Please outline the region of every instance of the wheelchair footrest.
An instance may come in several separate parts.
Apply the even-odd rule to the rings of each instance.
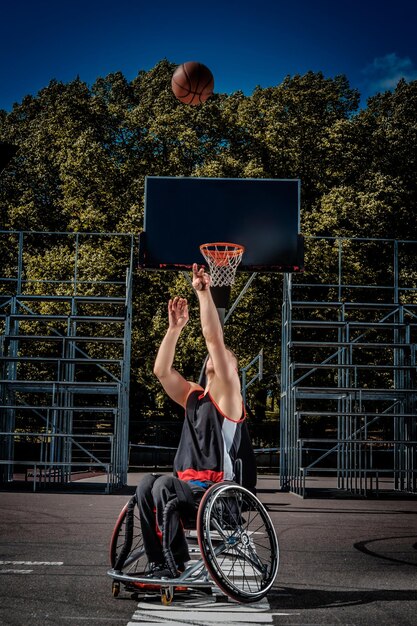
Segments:
[[[206,577],[187,576],[187,570],[177,578],[154,578],[150,579],[148,576],[137,574],[125,574],[122,572],[114,570],[110,570],[106,573],[112,578],[127,585],[133,585],[138,587],[150,589],[152,586],[155,590],[164,587],[172,587],[178,590],[180,589],[185,590],[189,588],[206,588],[211,587],[213,583]]]

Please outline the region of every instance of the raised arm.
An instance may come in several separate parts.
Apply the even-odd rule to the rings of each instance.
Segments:
[[[186,380],[173,366],[176,347],[181,332],[189,320],[188,308],[188,304],[186,299],[176,297],[168,302],[168,319],[169,323],[167,331],[162,341],[158,351],[154,366],[154,373],[161,383],[164,389],[170,398],[185,408],[187,398],[190,392],[194,387],[199,388],[196,384]]]
[[[230,363],[224,343],[223,331],[217,310],[212,297],[210,289],[210,277],[205,273],[204,268],[199,269],[195,263],[193,269],[193,285],[196,291],[199,301],[201,325],[202,330],[206,343],[207,349],[212,360],[216,375],[226,383],[230,379],[233,374],[233,368],[230,367]]]
[[[224,344],[223,332],[218,313],[210,291],[210,278],[202,269],[198,270],[197,265],[193,265],[193,284],[199,300],[201,325],[212,367],[212,373],[208,378],[208,391],[226,417],[235,421],[239,420],[242,416],[242,399],[236,359]]]

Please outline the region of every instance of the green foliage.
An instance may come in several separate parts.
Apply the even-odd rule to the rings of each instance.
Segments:
[[[145,175],[265,178],[301,178],[302,187],[302,232],[307,235],[325,235],[335,237],[389,237],[417,239],[415,221],[410,219],[417,201],[416,173],[417,157],[417,82],[400,81],[395,91],[383,93],[371,98],[366,109],[358,111],[359,95],[344,76],[328,78],[319,72],[286,77],[280,85],[256,89],[250,97],[239,92],[213,95],[202,107],[184,106],[173,97],[169,83],[175,66],[165,58],[149,71],[141,71],[131,83],[119,72],[97,79],[91,88],[78,79],[66,84],[53,81],[35,97],[28,96],[9,113],[0,110],[0,140],[17,144],[18,153],[1,177],[0,198],[0,229],[21,231],[118,232],[139,233],[142,228],[144,183]],[[197,378],[205,354],[194,296],[187,281],[181,275],[137,272],[134,279],[134,310],[131,399],[132,418],[179,412],[164,396],[152,373],[153,358],[166,327],[166,301],[172,296],[180,293],[190,299],[191,321],[178,346],[176,366],[189,378]],[[261,394],[259,385],[250,392],[255,403],[267,389],[277,394],[276,373],[279,367],[281,276],[258,276],[226,326],[226,340],[239,356],[242,367],[264,349],[266,380]],[[68,293],[76,264],[83,294],[94,293],[94,279],[107,280],[122,276],[129,256],[127,243],[116,239],[94,240],[84,236],[76,252],[58,240],[45,240],[42,247],[30,246],[24,260],[27,277],[35,282],[46,277],[56,281],[56,293]],[[339,245],[326,242],[308,251],[309,272],[318,274],[337,259]],[[364,260],[352,248],[346,271],[369,278],[380,270],[376,252],[371,249]],[[15,275],[16,259],[8,242],[2,251],[3,275]],[[248,276],[240,276],[233,291],[236,296]],[[33,281],[34,294],[43,288]]]

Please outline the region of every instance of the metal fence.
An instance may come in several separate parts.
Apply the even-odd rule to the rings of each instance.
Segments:
[[[258,463],[279,464],[281,487],[306,496],[312,476],[319,474],[334,480],[335,488],[356,493],[379,492],[387,480],[395,491],[416,493],[416,420],[417,242],[374,239],[306,238],[306,271],[301,274],[285,274],[282,316],[282,351],[280,429],[276,426],[276,440],[270,437],[258,447]],[[36,481],[70,481],[80,470],[107,474],[107,491],[126,483],[129,459],[128,410],[131,342],[133,257],[136,246],[134,236],[124,234],[17,232],[0,232],[2,251],[2,273],[0,285],[0,482],[10,482],[17,472],[32,473]],[[149,447],[162,442],[134,442],[148,447],[149,466],[155,466],[155,453]],[[257,379],[262,377],[262,352],[250,366],[258,365]],[[251,372],[245,370],[246,384],[252,384]],[[105,262],[111,254],[112,264]]]
[[[280,468],[281,486],[303,496],[307,495],[312,476],[321,475],[333,479],[335,488],[359,494],[378,493],[384,488],[415,494],[417,479],[416,451],[417,437],[415,416],[416,402],[417,267],[417,242],[376,239],[312,238],[306,240],[306,272],[301,275],[285,275],[282,321],[282,335]]]
[[[108,233],[57,233],[0,231],[3,258],[0,287],[0,478],[3,483],[11,482],[18,473],[32,468],[34,488],[42,480],[67,484],[80,470],[105,473],[107,477],[106,491],[126,483],[128,456],[129,393],[132,301],[132,282],[134,239],[131,235]]]

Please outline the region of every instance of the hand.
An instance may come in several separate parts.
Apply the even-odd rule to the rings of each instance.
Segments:
[[[188,306],[187,300],[176,296],[173,300],[169,300],[168,305],[168,310],[169,328],[176,328],[181,330],[187,323],[189,319]]]
[[[203,267],[199,269],[196,263],[194,263],[192,268],[193,272],[193,277],[192,284],[195,290],[198,291],[206,290],[210,287],[211,283],[211,279],[210,275],[206,273]]]

